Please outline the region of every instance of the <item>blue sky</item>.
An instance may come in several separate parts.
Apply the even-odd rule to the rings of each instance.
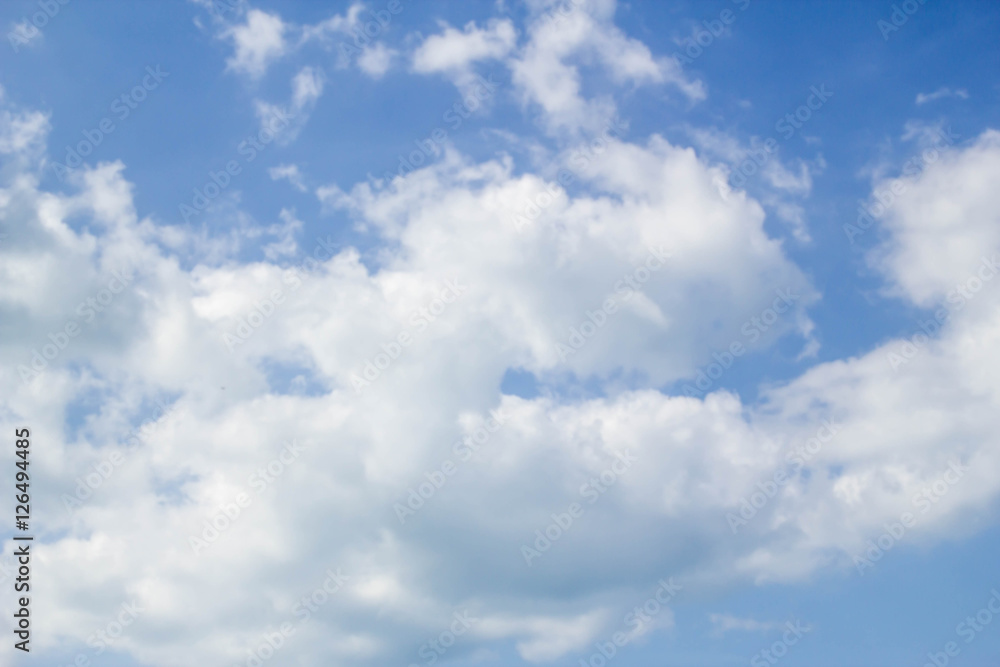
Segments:
[[[0,271],[0,422],[35,431],[33,506],[38,553],[33,656],[0,646],[10,664],[70,664],[79,654],[104,665],[242,664],[334,567],[351,576],[264,665],[432,664],[421,649],[464,609],[479,619],[432,662],[459,665],[579,665],[628,624],[623,617],[672,576],[684,589],[615,651],[614,665],[922,665],[956,641],[949,665],[993,665],[1000,654],[1000,617],[965,639],[958,630],[1000,591],[997,552],[1000,300],[990,267],[1000,244],[999,7],[983,2],[552,1],[303,3],[249,2],[43,3],[16,0],[0,6]],[[131,600],[147,609],[99,656],[91,639]],[[542,550],[535,541],[575,501],[583,514]],[[252,501],[213,538],[203,532],[242,492]],[[781,643],[787,621],[809,630],[773,662],[759,653]],[[604,474],[613,479],[591,505],[579,487]],[[487,438],[468,461],[453,444],[480,433]],[[870,568],[858,562],[879,538],[892,544]],[[763,501],[739,529],[732,522],[755,493]],[[870,228],[858,229],[859,212],[882,200]],[[915,519],[896,539],[884,536],[906,511]],[[790,474],[765,500],[760,492],[777,470]],[[626,450],[640,462],[622,473],[610,466]],[[301,457],[279,454],[291,440],[307,444]],[[259,493],[251,474],[275,465]],[[794,467],[789,451],[816,446]],[[14,549],[6,531],[1,565]],[[4,583],[4,613],[15,604]]]

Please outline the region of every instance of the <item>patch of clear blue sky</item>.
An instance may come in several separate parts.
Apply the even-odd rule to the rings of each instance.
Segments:
[[[659,56],[682,51],[675,41],[728,7],[738,17],[727,34],[714,40],[686,70],[708,84],[709,99],[692,106],[668,88],[627,92],[620,97],[620,113],[631,125],[626,138],[639,141],[656,132],[678,144],[690,143],[687,127],[715,127],[740,138],[777,136],[775,122],[802,103],[812,85],[826,84],[835,95],[794,138],[780,141],[780,159],[813,159],[821,152],[827,164],[803,204],[813,243],[797,244],[780,223],[769,223],[770,234],[785,239],[786,253],[808,273],[824,298],[810,309],[822,346],[816,360],[794,361],[800,343],[789,339],[761,354],[744,357],[717,383],[753,401],[761,382],[786,380],[814,363],[864,353],[883,339],[912,331],[921,312],[878,294],[883,280],[865,267],[862,254],[880,238],[876,228],[851,245],[841,227],[857,218],[857,202],[869,196],[869,180],[859,172],[881,155],[879,146],[891,139],[890,158],[901,165],[916,148],[899,142],[905,121],[946,122],[966,143],[1000,119],[1000,4],[931,0],[885,41],[876,23],[890,16],[893,2],[765,2],[753,0],[744,12],[727,0],[621,3],[616,20],[626,33],[642,40]],[[66,5],[46,27],[43,44],[14,54],[5,43],[0,50],[0,82],[9,101],[51,112],[50,157],[63,162],[65,148],[109,116],[117,126],[87,160],[123,160],[140,215],[168,224],[180,223],[179,205],[237,154],[238,143],[258,130],[253,98],[284,104],[290,97],[290,79],[304,64],[321,65],[327,74],[327,86],[300,138],[289,146],[269,146],[228,188],[257,223],[276,223],[281,207],[293,207],[305,225],[299,245],[308,252],[318,234],[371,248],[378,240],[354,234],[343,214],[323,214],[313,192],[301,193],[268,177],[267,168],[284,163],[300,164],[311,186],[335,183],[345,188],[396,169],[399,157],[438,127],[459,93],[444,78],[417,76],[395,67],[380,82],[334,66],[335,53],[281,60],[255,85],[223,69],[231,48],[192,23],[199,9],[185,3],[72,3]],[[754,654],[775,640],[775,633],[733,632],[714,638],[706,614],[720,611],[771,622],[800,618],[815,629],[781,661],[785,665],[915,665],[955,637],[955,625],[984,606],[991,588],[1000,586],[995,563],[1000,531],[994,527],[973,537],[925,549],[904,540],[862,578],[853,571],[816,577],[808,584],[692,592],[676,600],[677,629],[626,649],[614,661],[623,667],[654,665],[746,665]],[[462,151],[480,160],[510,148],[480,132],[496,126],[547,141],[507,92],[508,75],[495,63],[479,67],[502,82],[491,114],[475,116],[448,135]],[[384,36],[397,49],[410,32],[434,33],[440,17],[458,26],[495,15],[495,2],[411,2]],[[142,79],[146,67],[159,65],[171,75],[122,121],[113,114],[110,104]],[[310,24],[346,9],[347,3],[262,3],[254,6],[279,11],[286,20]],[[1000,653],[1000,618],[955,659],[956,665],[986,665]],[[969,99],[943,99],[917,108],[914,97],[944,87],[967,89]],[[34,2],[16,0],[0,6],[2,26],[38,10]],[[512,373],[506,387],[536,392],[531,379]],[[88,406],[78,405],[66,426],[73,431]],[[102,665],[135,665],[130,660],[105,654]],[[202,216],[197,221],[219,231],[228,223]],[[520,664],[513,652],[502,651],[501,664]],[[54,173],[45,174],[44,186],[61,187]],[[578,665],[579,655],[555,664]],[[278,376],[289,380],[289,369],[274,369]],[[251,247],[244,259],[260,255]]]

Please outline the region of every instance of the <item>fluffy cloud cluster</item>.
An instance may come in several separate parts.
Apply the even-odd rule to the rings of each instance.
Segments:
[[[540,174],[518,173],[508,158],[476,162],[450,150],[438,162],[392,181],[318,189],[324,206],[347,213],[380,244],[374,259],[326,238],[302,239],[303,254],[241,263],[208,238],[136,212],[124,165],[109,162],[78,171],[69,194],[40,190],[45,116],[10,108],[0,114],[0,146],[6,156],[0,200],[7,236],[0,245],[0,419],[5,429],[30,424],[34,440],[38,649],[82,645],[131,601],[143,610],[114,647],[154,665],[241,664],[285,623],[292,629],[278,650],[303,664],[418,664],[450,635],[449,656],[489,654],[513,646],[525,660],[544,663],[580,650],[621,625],[621,611],[649,596],[661,577],[675,576],[694,597],[701,583],[796,580],[823,568],[857,568],[857,556],[905,511],[916,517],[905,539],[932,540],[974,528],[1000,492],[1000,449],[997,445],[1000,302],[984,262],[996,248],[1000,142],[991,130],[966,147],[946,149],[936,164],[907,180],[908,192],[884,219],[887,285],[938,321],[931,333],[888,342],[860,357],[820,364],[749,405],[725,391],[672,396],[658,388],[719,369],[735,343],[756,350],[789,333],[809,336],[808,305],[820,296],[765,228],[762,206],[741,192],[720,192],[722,169],[656,135],[638,144],[610,138],[566,188],[573,144]],[[553,127],[584,127],[605,108],[579,96],[569,58],[586,50],[625,81],[673,81],[694,96],[699,91],[610,24],[612,3],[594,3],[589,14],[570,14],[556,39],[541,22],[515,57],[515,78]],[[534,399],[504,393],[500,386],[512,369],[533,375],[543,391]],[[442,33],[470,48],[503,40],[496,23],[490,39],[470,29]],[[252,73],[279,50],[247,46],[242,61]],[[433,43],[438,64],[471,61]],[[547,77],[567,78],[569,90],[547,89]]]
[[[413,54],[413,66],[415,71],[423,73],[464,69],[470,64],[479,60],[503,58],[513,47],[516,40],[516,32],[510,20],[494,20],[484,29],[480,29],[472,22],[465,26],[464,31],[459,31],[445,24],[443,33],[428,37]]]
[[[510,71],[515,93],[525,105],[540,111],[540,118],[549,131],[556,133],[600,132],[614,117],[615,103],[609,95],[586,100],[582,93],[582,67],[588,72],[601,71],[614,85],[672,84],[691,100],[703,99],[706,93],[701,82],[688,80],[675,59],[654,57],[642,42],[628,37],[614,25],[615,3],[604,0],[547,0],[529,3],[532,13],[527,26],[526,39],[518,46],[516,30],[509,20],[493,20],[483,29],[470,22],[461,32],[446,25],[441,33],[426,38],[413,55],[413,69],[421,73],[443,72],[449,74],[460,88],[467,88],[472,78],[472,67],[478,60],[499,61]]]
[[[481,27],[471,21],[460,30],[441,21],[441,32],[422,39],[407,55],[414,73],[443,75],[448,77],[467,95],[478,81],[476,68],[484,63],[498,63],[510,73],[513,93],[523,105],[538,112],[540,121],[552,134],[595,134],[607,127],[615,115],[616,105],[610,94],[586,99],[581,87],[583,74],[604,76],[613,86],[671,85],[693,102],[706,97],[703,83],[688,78],[674,58],[655,57],[646,45],[625,35],[614,23],[615,3],[604,0],[552,0],[529,3],[531,13],[522,40],[511,19],[491,19]],[[401,53],[384,42],[395,16],[407,8],[397,0],[378,10],[358,4],[317,24],[301,26],[283,20],[280,15],[238,5],[228,14],[215,14],[219,37],[230,43],[234,51],[227,61],[228,69],[259,80],[273,63],[310,44],[318,44],[327,50],[337,50],[336,66],[342,68],[354,63],[367,75],[379,80]]]

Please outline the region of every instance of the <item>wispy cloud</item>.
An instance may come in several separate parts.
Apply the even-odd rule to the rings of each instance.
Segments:
[[[751,618],[741,618],[728,614],[711,613],[708,618],[713,625],[712,635],[721,636],[728,632],[734,631],[755,632],[765,632],[782,627],[783,623],[779,621],[761,621]]]
[[[947,87],[943,87],[931,93],[919,93],[916,97],[916,105],[920,106],[933,101],[945,98],[953,97],[966,100],[969,96],[965,89],[957,89],[953,90]]]

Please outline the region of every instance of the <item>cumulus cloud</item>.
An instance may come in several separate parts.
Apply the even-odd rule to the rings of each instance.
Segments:
[[[460,31],[441,21],[442,32],[428,37],[417,47],[412,56],[412,70],[420,74],[439,73],[445,75],[457,86],[464,96],[473,95],[479,82],[475,67],[479,62],[503,61],[515,46],[518,33],[509,19],[491,19],[484,28],[479,28],[475,22],[470,22]]]
[[[872,253],[871,262],[885,273],[896,293],[918,305],[927,307],[942,302],[955,288],[957,282],[973,271],[983,255],[990,255],[1000,248],[1000,198],[991,184],[1000,170],[1000,132],[992,130],[983,133],[963,151],[932,149],[923,153],[922,170],[877,182],[874,189],[882,197],[893,196],[879,224],[892,235]],[[891,179],[896,187],[888,185]]]
[[[645,391],[576,404],[504,396],[498,389],[506,369],[520,366],[549,379],[564,374],[607,376],[617,365],[660,382],[690,374],[705,352],[686,358],[698,335],[725,342],[740,333],[737,312],[771,303],[774,275],[808,291],[803,278],[761,231],[761,210],[749,201],[721,202],[711,184],[710,167],[658,138],[645,146],[615,145],[589,178],[628,197],[565,195],[536,227],[519,231],[510,218],[527,200],[554,187],[536,176],[516,176],[505,162],[472,163],[452,151],[442,163],[411,174],[390,189],[323,190],[326,205],[345,208],[398,250],[384,255],[377,270],[366,268],[355,250],[321,239],[274,245],[263,262],[179,261],[157,244],[159,225],[138,217],[120,164],[81,169],[75,195],[44,194],[30,180],[10,183],[6,216],[16,215],[37,249],[28,253],[21,237],[6,252],[3,303],[35,324],[6,339],[3,385],[11,414],[33,423],[59,454],[38,466],[72,497],[81,471],[118,451],[127,462],[79,508],[55,493],[37,516],[66,536],[37,546],[52,589],[38,595],[50,642],[79,640],[127,597],[146,609],[147,627],[137,626],[121,648],[158,665],[184,664],[192,651],[209,660],[236,660],[271,624],[295,616],[295,600],[321,584],[326,567],[340,567],[354,578],[287,650],[305,658],[365,661],[405,660],[464,608],[482,622],[470,629],[467,649],[511,642],[526,660],[551,660],[583,646],[611,622],[599,561],[574,557],[596,536],[613,529],[622,513],[636,516],[628,530],[645,530],[686,509],[648,485],[665,483],[635,469],[545,561],[528,568],[519,549],[561,506],[580,498],[577,487],[627,451],[662,469],[680,470],[679,460],[662,461],[660,428],[675,419],[680,433],[711,433],[726,422],[726,443],[754,442],[731,396],[700,401]],[[393,507],[453,452],[450,444],[478,429],[492,410],[505,421],[492,444],[418,515],[402,525]],[[116,269],[134,273],[129,287],[41,372],[21,378],[18,367],[31,368],[32,355]],[[243,490],[255,494],[244,518],[196,555],[189,539]],[[607,298],[617,295],[622,307],[594,338],[563,363],[556,348]],[[117,397],[70,434],[41,417],[94,391]],[[300,458],[258,496],[248,479],[292,438],[305,445]],[[358,393],[353,378],[404,329],[414,340],[382,376]],[[638,289],[615,292],[615,283],[647,262],[650,249],[668,242],[674,254]],[[127,449],[123,434],[141,422],[154,398],[170,404],[170,416],[155,419],[142,446]],[[629,588],[642,591],[646,577],[684,568],[653,547]],[[566,575],[588,583],[585,598],[565,599],[549,576],[567,566]],[[459,528],[470,535],[469,550],[438,556],[438,536]],[[274,313],[237,344],[226,344],[265,299]],[[211,617],[238,629],[193,642],[180,639]],[[493,523],[490,503],[515,493],[523,502],[505,503],[509,521]],[[712,335],[699,312],[706,307],[729,324],[725,333]],[[449,283],[461,294],[439,317],[433,304]],[[253,579],[252,593],[203,597],[216,586],[232,589]],[[91,232],[72,230],[63,219],[69,215],[92,217]],[[294,235],[299,224],[290,210],[273,234]],[[249,613],[246,595],[269,600],[266,614]],[[385,405],[407,406],[390,423],[377,418]],[[290,558],[301,565],[280,575],[270,565]],[[33,274],[17,270],[16,256],[41,268]],[[715,230],[682,231],[696,217]],[[275,367],[302,379],[281,385]],[[701,449],[680,448],[676,456],[698,456]],[[645,177],[626,184],[621,169]],[[552,266],[563,266],[566,275],[553,281]],[[65,266],[77,266],[70,290]],[[169,637],[151,630],[175,627]]]
[[[314,25],[306,25],[302,27],[300,43],[306,43],[314,40],[325,44],[331,37],[349,34],[359,25],[359,17],[365,6],[361,3],[352,3],[344,14],[336,14]]]
[[[286,21],[276,12],[272,13],[238,4],[232,8],[232,14],[212,12],[219,27],[219,37],[232,43],[234,50],[233,55],[227,59],[227,69],[246,75],[252,79],[259,79],[266,73],[271,64],[309,44],[318,44],[327,49],[331,48],[331,40],[335,37],[344,38],[357,28],[364,4],[354,3],[342,14],[335,14],[315,24],[300,25]],[[207,6],[212,10],[212,4],[208,1]]]
[[[0,212],[10,226],[0,250],[0,421],[6,429],[29,423],[47,451],[31,467],[51,492],[37,494],[35,637],[41,652],[81,644],[128,602],[144,610],[115,648],[161,667],[234,663],[285,622],[296,630],[281,650],[284,660],[306,664],[378,665],[418,661],[421,648],[464,617],[469,622],[448,658],[512,649],[529,662],[565,659],[599,640],[657,579],[676,575],[686,586],[801,580],[818,571],[854,568],[867,543],[908,510],[917,517],[906,538],[929,543],[974,529],[1000,495],[1000,451],[997,447],[1000,297],[982,255],[998,250],[996,180],[1000,173],[1000,134],[990,130],[962,147],[945,147],[888,211],[877,252],[894,295],[944,318],[921,339],[906,335],[852,358],[817,364],[789,381],[766,386],[752,404],[727,391],[669,392],[664,387],[692,381],[740,342],[752,355],[786,336],[808,342],[808,307],[820,294],[765,228],[765,208],[745,192],[720,194],[726,168],[656,135],[635,142],[608,136],[599,149],[568,137],[550,161],[527,172],[507,156],[477,162],[449,148],[440,161],[386,183],[328,184],[316,191],[325,210],[348,215],[378,250],[368,257],[328,236],[300,238],[302,226],[291,208],[247,236],[275,238],[259,261],[247,261],[223,241],[218,252],[198,252],[208,231],[169,227],[137,210],[124,164],[102,163],[77,169],[64,192],[47,192],[37,178],[46,126],[33,111],[12,108],[0,117],[6,164],[0,172]],[[670,80],[652,57],[609,25],[611,4],[595,2],[557,31],[538,23],[514,69],[532,60],[577,77],[563,59],[591,48],[626,81]],[[576,89],[549,100],[526,71],[514,76],[558,128],[585,127],[593,109]],[[291,107],[309,108],[324,89],[319,70],[304,68],[292,83]],[[500,390],[511,369],[532,375],[542,390],[532,399]],[[538,535],[576,503],[584,510],[544,548]],[[113,473],[80,499],[80,480],[114,455]],[[764,504],[743,505],[778,469],[789,473]],[[950,471],[955,481],[924,511],[917,499]],[[760,629],[754,620],[720,616],[719,628]],[[71,321],[80,331],[48,356]],[[318,591],[323,603],[307,614],[301,600]],[[280,166],[271,176],[292,178],[297,172]],[[563,388],[599,387],[586,397]]]
[[[39,148],[49,130],[49,115],[37,111],[27,112],[16,112],[5,108],[0,111],[0,153],[9,155],[21,153],[32,147]]]
[[[305,187],[303,176],[297,165],[280,165],[269,168],[268,173],[273,180],[286,180],[301,192],[305,192],[307,188]]]
[[[485,28],[478,28],[474,22],[470,22],[460,31],[446,24],[442,24],[443,30],[440,34],[429,36],[413,53],[413,69],[421,73],[465,71],[471,64],[481,60],[500,59],[507,55],[514,46],[516,39],[516,31],[511,21],[492,19]]]
[[[581,92],[581,76],[579,62],[593,59],[615,83],[636,85],[668,83],[679,89],[688,99],[697,100],[706,97],[702,82],[689,80],[675,60],[666,58],[655,59],[643,42],[627,37],[613,22],[615,2],[592,2],[575,3],[549,2],[536,4],[536,15],[528,29],[528,41],[520,52],[512,57],[510,65],[514,82],[524,102],[542,109],[544,122],[552,130],[584,130],[599,131],[614,114],[614,102],[608,97],[585,99]]]
[[[424,39],[413,54],[412,64],[414,72],[447,74],[463,92],[467,92],[475,81],[474,66],[479,61],[500,61],[510,72],[515,94],[523,104],[541,111],[541,121],[551,132],[601,132],[615,115],[616,105],[610,96],[584,97],[581,84],[581,67],[598,68],[616,85],[672,84],[691,100],[699,100],[705,97],[704,85],[687,78],[676,61],[670,58],[656,58],[642,42],[628,37],[613,23],[615,2],[582,1],[578,2],[531,2],[524,44],[517,45],[518,32],[509,19],[493,19],[481,28],[471,21],[461,31],[442,23],[442,32]]]
[[[245,22],[231,27],[223,32],[223,37],[233,41],[234,53],[227,61],[228,69],[256,78],[262,77],[271,63],[285,54],[289,48],[285,37],[288,27],[278,14],[273,14],[257,9],[251,9],[246,13]]]
[[[38,461],[39,470],[71,493],[79,472],[122,446],[120,438],[151,396],[172,396],[172,413],[95,496],[70,516],[56,496],[40,505],[38,519],[66,536],[39,544],[40,578],[54,583],[37,600],[50,640],[77,638],[124,599],[137,599],[151,622],[136,626],[123,648],[154,664],[182,665],[193,652],[207,660],[236,660],[269,626],[295,617],[296,599],[321,585],[326,568],[339,567],[353,578],[286,650],[307,660],[404,661],[464,608],[476,619],[463,650],[511,641],[526,660],[552,660],[584,646],[609,626],[608,593],[627,584],[631,600],[646,582],[670,572],[697,580],[795,578],[842,561],[956,458],[970,469],[917,532],[929,536],[996,497],[995,405],[983,351],[1000,329],[987,300],[897,374],[879,349],[857,360],[822,365],[766,395],[767,408],[758,412],[723,391],[692,399],[641,388],[583,402],[517,398],[498,391],[505,369],[522,366],[543,379],[560,370],[555,344],[592,310],[652,244],[671,243],[669,264],[619,313],[564,366],[581,377],[620,369],[648,373],[650,385],[693,374],[693,362],[706,360],[694,340],[727,341],[702,325],[722,318],[730,335],[739,335],[738,304],[766,305],[774,284],[803,279],[761,230],[760,208],[742,197],[724,203],[711,187],[711,170],[688,151],[657,138],[646,145],[615,144],[591,178],[622,199],[561,193],[537,226],[518,233],[506,215],[532,194],[552,189],[535,176],[514,176],[504,163],[468,163],[458,155],[406,177],[391,192],[366,185],[322,194],[332,206],[346,207],[397,247],[371,271],[352,249],[327,249],[315,262],[197,265],[186,271],[151,241],[151,224],[138,219],[120,165],[83,171],[75,196],[39,193],[32,183],[8,184],[8,209],[36,239],[35,257],[16,238],[18,256],[42,269],[27,275],[5,261],[3,304],[34,324],[6,342],[3,383],[12,417],[34,423],[57,455]],[[136,285],[40,376],[24,383],[15,370],[111,271],[134,270]],[[734,541],[725,516],[828,416],[840,425],[837,440],[810,460],[810,480],[797,476]],[[626,453],[638,461],[540,561],[527,567],[519,548],[580,495],[579,487]],[[478,428],[491,409],[504,417],[491,442],[403,525],[393,508],[454,453],[450,444]],[[110,403],[70,437],[41,415],[57,413],[84,391],[131,399]],[[255,494],[243,517],[196,556],[188,540],[242,490]],[[411,330],[414,342],[359,394],[351,381],[402,330]],[[305,452],[258,495],[248,481],[291,437],[303,443]],[[229,353],[222,338],[277,289],[284,295],[278,311]],[[434,300],[448,280],[468,289],[420,332],[412,316]],[[296,367],[322,389],[305,395],[276,388],[269,366]],[[940,163],[957,169],[997,152],[991,136]],[[983,224],[985,190],[967,189],[961,231]],[[966,407],[963,423],[934,418],[951,409],[928,386],[949,387],[949,402]],[[92,216],[99,234],[72,231],[61,219],[71,211]],[[224,629],[196,642],[183,639],[210,619]],[[439,536],[460,530],[466,545],[442,553]],[[246,596],[268,600],[264,613],[250,612]],[[566,580],[585,593],[568,600],[559,592]],[[386,405],[396,406],[392,422],[378,419]],[[70,291],[64,268],[77,265]],[[644,545],[626,554],[613,545]],[[174,627],[169,637],[151,628]]]

